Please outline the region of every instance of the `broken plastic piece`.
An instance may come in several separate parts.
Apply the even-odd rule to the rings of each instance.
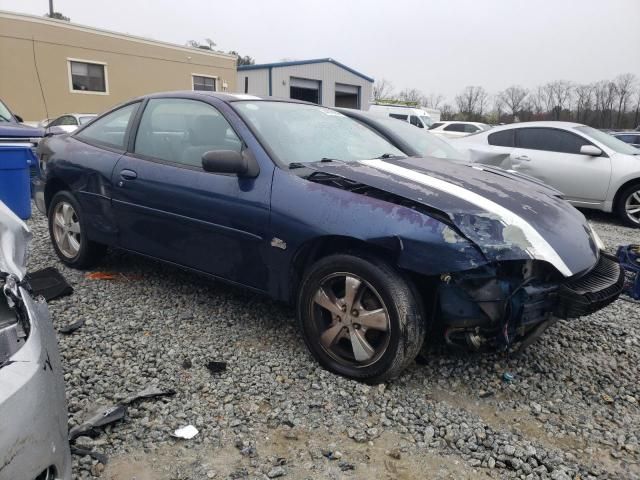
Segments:
[[[58,330],[59,333],[66,334],[70,334],[74,332],[84,325],[85,321],[84,319],[80,319],[80,320],[63,327]]]
[[[192,425],[188,425],[177,429],[173,432],[172,436],[178,438],[187,439],[192,439],[198,434],[198,430]]]
[[[101,427],[115,422],[124,418],[126,411],[126,405],[117,404],[117,405],[102,409],[98,411],[86,421],[82,424],[74,427],[69,431],[69,440],[71,441],[79,436],[90,433],[97,427]]]
[[[53,267],[49,267],[27,274],[25,279],[31,287],[34,296],[43,296],[47,302],[73,293],[73,289],[59,271]]]
[[[76,455],[83,456],[88,455],[98,461],[104,465],[108,464],[108,457],[101,453],[91,450],[79,447],[73,445],[70,447],[71,453]]]
[[[212,361],[206,364],[206,366],[209,371],[213,374],[219,373],[225,371],[227,366],[226,362]]]
[[[141,391],[134,395],[128,397],[119,403],[124,405],[128,405],[133,402],[140,399],[145,399],[163,396],[171,396],[175,394],[175,390],[171,389],[164,389],[164,390],[154,386],[150,386]]]
[[[175,391],[171,389],[163,390],[154,386],[146,388],[139,392],[125,399],[114,406],[104,408],[99,410],[86,421],[82,424],[72,428],[69,433],[69,440],[72,441],[79,436],[93,432],[95,428],[104,426],[108,424],[113,423],[124,418],[127,406],[136,400],[164,396],[174,395]]]

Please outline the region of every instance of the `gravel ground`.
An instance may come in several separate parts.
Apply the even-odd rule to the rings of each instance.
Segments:
[[[73,295],[50,303],[56,328],[84,318],[87,323],[72,335],[60,336],[71,426],[81,423],[94,408],[111,404],[151,384],[176,389],[175,397],[139,401],[129,408],[126,419],[106,428],[98,437],[78,440],[111,457],[106,467],[90,457],[74,456],[74,474],[78,479],[99,476],[116,479],[299,478],[549,478],[554,480],[599,478],[640,479],[640,335],[638,331],[640,305],[619,301],[588,318],[556,324],[534,345],[520,355],[463,355],[439,348],[428,350],[426,365],[414,365],[398,380],[374,388],[330,374],[318,367],[307,352],[297,330],[292,309],[263,298],[158,263],[119,252],[110,253],[97,270],[122,273],[117,280],[90,280],[81,272],[65,268],[58,261],[49,242],[45,218],[36,212],[29,223],[34,233],[30,270],[56,265],[76,290]],[[609,215],[588,215],[609,248],[639,240],[638,232],[621,226]],[[186,424],[194,424],[200,432],[193,440],[175,440],[169,433]],[[211,360],[227,362],[228,370],[212,375],[205,366]],[[512,382],[503,381],[505,371],[514,375]]]

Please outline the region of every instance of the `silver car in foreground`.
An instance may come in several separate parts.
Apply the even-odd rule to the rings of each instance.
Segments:
[[[26,225],[0,201],[0,480],[47,480],[71,478],[71,461],[67,429],[67,410],[62,368],[55,334],[46,302],[41,298],[34,299],[25,283],[27,248],[31,235]]]
[[[454,147],[468,151],[473,162],[486,163],[484,159],[498,160],[501,153],[503,158],[498,166],[535,177],[562,192],[565,198],[577,207],[601,210],[607,212],[616,212],[628,226],[640,227],[640,151],[606,133],[578,123],[549,121],[517,123],[498,127],[454,141]]]

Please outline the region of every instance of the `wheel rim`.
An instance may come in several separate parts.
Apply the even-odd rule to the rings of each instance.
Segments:
[[[378,361],[388,348],[391,330],[388,310],[378,293],[369,282],[351,273],[334,273],[324,278],[311,301],[311,315],[320,347],[335,360],[343,365],[354,367],[365,367]]]
[[[625,209],[626,213],[630,220],[635,223],[640,224],[640,190],[637,190],[628,196],[625,202]]]
[[[81,241],[81,230],[79,220],[76,212],[70,203],[64,201],[57,204],[54,209],[53,216],[53,233],[54,239],[58,248],[63,255],[68,258],[72,258],[76,257],[80,249]]]

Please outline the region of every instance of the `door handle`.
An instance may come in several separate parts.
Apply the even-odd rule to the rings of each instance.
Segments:
[[[121,178],[125,180],[135,180],[137,177],[137,173],[134,171],[126,169],[125,169],[120,172],[120,174]]]
[[[525,155],[520,155],[515,157],[516,160],[525,161],[529,161],[531,160],[529,156]]]

